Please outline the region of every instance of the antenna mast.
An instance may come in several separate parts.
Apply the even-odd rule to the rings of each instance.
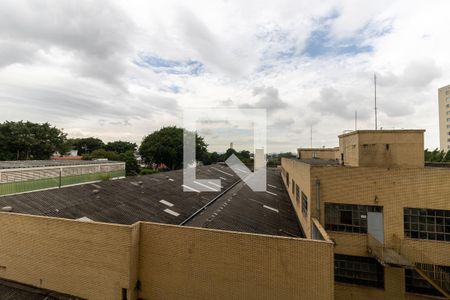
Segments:
[[[355,132],[357,129],[357,110],[355,110]]]
[[[377,130],[377,100],[376,82],[376,75],[374,72],[374,104],[375,120],[375,130]]]
[[[310,148],[312,148],[312,143],[313,139],[312,134],[312,126],[311,124],[310,131]]]

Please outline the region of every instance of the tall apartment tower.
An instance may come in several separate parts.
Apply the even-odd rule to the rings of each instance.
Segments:
[[[439,113],[439,118],[440,146],[441,150],[445,150],[446,151],[450,150],[450,85],[448,85],[438,89]]]

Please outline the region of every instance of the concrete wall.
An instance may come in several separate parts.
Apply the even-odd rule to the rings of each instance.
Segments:
[[[147,299],[333,299],[333,244],[328,242],[211,230],[146,223],[142,223],[140,241],[140,278],[142,285],[140,298]]]
[[[122,288],[128,288],[130,281],[130,263],[133,244],[132,237],[133,226],[126,226],[68,220],[53,218],[4,213],[0,213],[0,277],[40,287],[89,299],[121,299]],[[132,299],[132,291],[129,291],[129,299]]]

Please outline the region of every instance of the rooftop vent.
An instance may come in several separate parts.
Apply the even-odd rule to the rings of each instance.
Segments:
[[[0,209],[5,212],[9,212],[13,211],[13,208],[10,206],[5,206]]]

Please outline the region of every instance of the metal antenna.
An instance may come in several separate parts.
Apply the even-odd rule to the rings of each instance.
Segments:
[[[355,110],[355,132],[357,129],[357,110]]]
[[[374,101],[375,107],[374,105],[375,119],[375,130],[377,130],[377,100],[376,82],[376,75],[374,72]]]
[[[312,132],[312,126],[311,124],[310,131],[310,148],[312,148],[312,143],[313,139]]]

